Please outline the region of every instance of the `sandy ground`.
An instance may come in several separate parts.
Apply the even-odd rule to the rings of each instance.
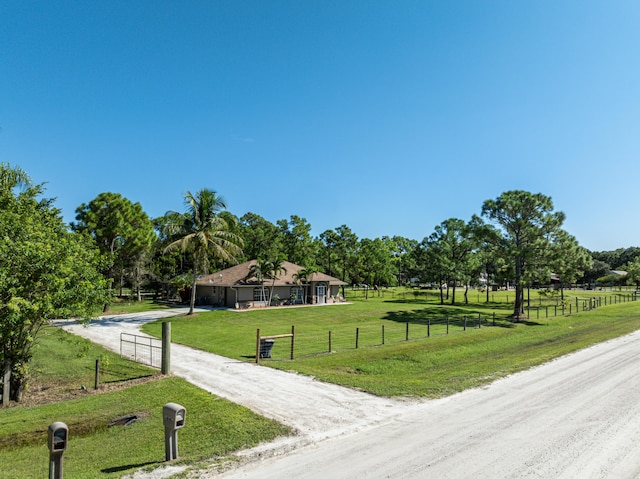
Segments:
[[[523,478],[640,478],[640,336],[638,332],[579,352],[495,382],[487,387],[471,390],[440,400],[416,402],[395,401],[316,381],[311,378],[217,356],[172,344],[172,372],[211,392],[246,406],[259,413],[287,424],[298,430],[298,435],[245,452],[251,460],[239,468],[220,474],[213,471],[199,473],[198,477],[243,478]],[[142,323],[171,315],[175,310],[123,316],[106,317],[85,327],[68,322],[60,323],[67,329],[117,351],[120,331],[135,332]],[[160,477],[162,470],[155,474],[135,477]],[[165,476],[178,470],[166,469]]]

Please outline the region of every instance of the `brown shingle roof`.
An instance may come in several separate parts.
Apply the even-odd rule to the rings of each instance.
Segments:
[[[254,276],[250,276],[251,267],[257,263],[257,260],[251,260],[246,262],[202,277],[197,280],[197,285],[210,285],[231,287],[236,286],[247,286],[260,284]],[[281,264],[285,270],[279,273],[275,282],[275,286],[281,286],[298,284],[294,276],[304,267],[285,261]],[[348,284],[338,279],[323,273],[314,273],[308,278],[307,282],[326,282],[331,285],[336,285],[340,286]],[[264,283],[268,285],[272,284],[272,279],[264,278]]]

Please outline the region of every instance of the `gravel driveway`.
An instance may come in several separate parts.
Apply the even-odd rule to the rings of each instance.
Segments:
[[[307,377],[230,359],[172,344],[172,372],[209,391],[297,429],[299,435],[245,452],[255,460],[224,474],[204,473],[200,477],[244,478],[504,478],[639,478],[640,472],[640,331],[618,339],[597,345],[483,387],[438,400],[406,402],[380,398],[338,386],[322,383]],[[120,331],[135,332],[142,323],[183,312],[177,310],[101,318],[87,327],[60,321],[64,328],[118,352]]]

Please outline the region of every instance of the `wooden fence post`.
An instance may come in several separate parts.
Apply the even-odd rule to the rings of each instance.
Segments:
[[[162,345],[161,374],[170,374],[170,360],[171,354],[170,350],[171,346],[171,322],[166,321],[162,323]]]
[[[259,363],[260,351],[260,329],[257,329],[256,338],[256,352],[255,361],[257,365]]]
[[[295,338],[295,327],[296,326],[292,325],[291,334],[291,354],[290,359],[293,360],[294,360],[294,356]]]
[[[95,374],[94,389],[96,389],[97,390],[99,386],[99,380],[100,364],[100,360],[98,357],[95,362]]]

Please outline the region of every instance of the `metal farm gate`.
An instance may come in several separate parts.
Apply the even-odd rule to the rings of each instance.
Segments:
[[[160,339],[126,333],[121,333],[120,338],[120,356],[152,367],[160,369],[162,365],[162,342]]]

